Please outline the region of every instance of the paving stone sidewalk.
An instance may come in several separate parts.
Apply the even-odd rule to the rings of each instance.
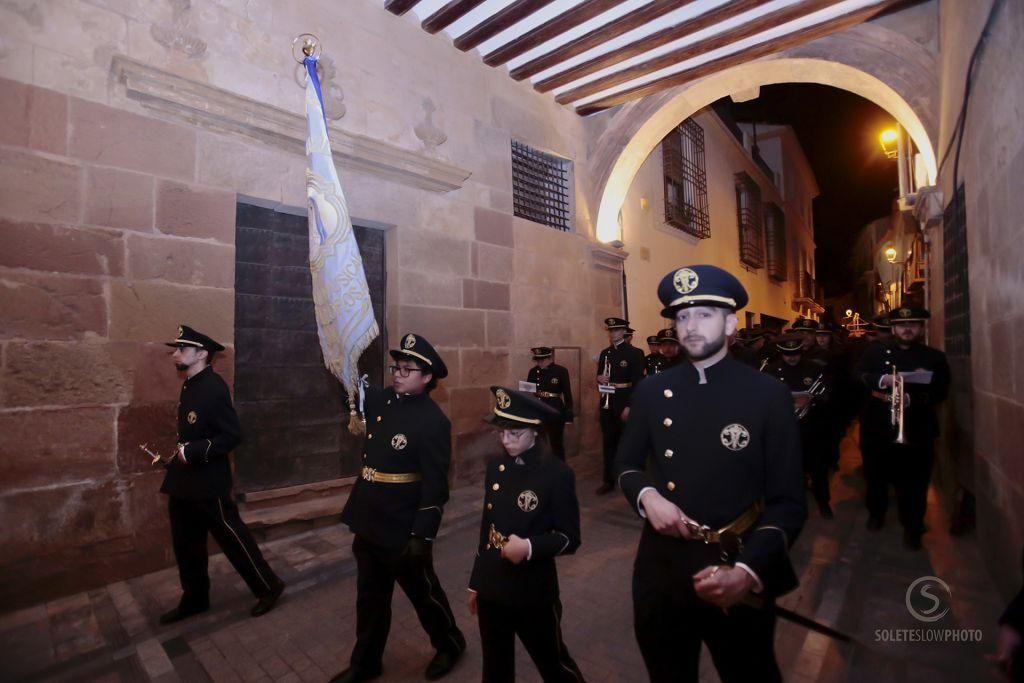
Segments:
[[[263,544],[268,560],[289,586],[276,610],[257,620],[247,615],[254,600],[222,555],[211,558],[212,608],[208,613],[165,628],[157,624],[158,615],[175,604],[179,591],[175,569],[168,569],[0,616],[0,681],[224,681],[324,681],[345,666],[354,640],[355,565],[350,553],[351,535],[344,526],[332,525]],[[936,683],[987,678],[983,654],[993,651],[1000,601],[980,561],[974,538],[952,538],[936,500],[930,500],[924,551],[905,551],[894,519],[880,532],[866,532],[859,457],[854,432],[845,440],[841,468],[832,481],[836,520],[822,520],[814,509],[793,551],[802,586],[779,603],[853,635],[856,642],[847,645],[780,620],[775,647],[787,682],[923,681]],[[595,463],[576,462],[583,520],[583,544],[576,556],[559,559],[566,642],[588,681],[645,681],[644,668],[632,634],[630,576],[640,524],[619,494],[597,497],[592,493],[599,482]],[[454,490],[435,549],[435,566],[469,642],[466,656],[446,680],[454,683],[480,680],[480,651],[477,627],[466,605],[464,590],[474,554],[482,491],[475,485]],[[383,681],[418,681],[433,652],[408,602],[397,590]],[[921,576],[939,576],[950,586],[949,614],[931,625],[915,620],[905,605],[907,586]],[[891,642],[908,628],[933,636],[943,629],[980,629],[982,642]],[[519,681],[539,680],[521,647],[516,660]],[[718,681],[705,651],[701,680]]]

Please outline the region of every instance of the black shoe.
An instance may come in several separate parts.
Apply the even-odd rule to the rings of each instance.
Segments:
[[[922,548],[921,534],[920,533],[908,530],[904,530],[903,537],[903,544],[907,549],[916,551]]]
[[[191,616],[205,612],[210,608],[207,607],[184,607],[180,605],[165,613],[159,617],[159,623],[165,625],[175,623]]]
[[[883,519],[878,517],[873,517],[873,516],[868,519],[866,526],[867,530],[872,531],[877,531],[881,529],[883,525]]]
[[[277,601],[285,589],[285,583],[281,580],[269,594],[260,597],[258,601],[251,611],[251,616],[256,617],[262,616],[273,609]]]
[[[830,503],[819,503],[819,511],[822,518],[827,520],[831,520],[834,518],[834,514],[829,504]]]
[[[614,484],[606,482],[599,487],[596,491],[596,495],[604,495],[610,493],[614,490]]]
[[[425,671],[425,676],[427,680],[436,680],[441,678],[447,674],[453,669],[465,650],[465,646],[455,650],[448,650],[438,651],[428,665]]]
[[[381,676],[381,669],[372,670],[368,670],[350,666],[350,667],[341,672],[330,679],[329,683],[358,683],[362,681],[367,681],[375,679]]]

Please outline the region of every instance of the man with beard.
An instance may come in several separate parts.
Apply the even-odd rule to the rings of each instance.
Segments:
[[[632,412],[616,457],[620,485],[630,505],[646,520],[637,553],[633,578],[634,630],[651,682],[698,681],[701,641],[707,645],[723,682],[782,680],[773,651],[775,612],[750,605],[753,600],[768,603],[798,585],[787,551],[801,529],[806,516],[798,425],[789,391],[777,381],[729,357],[725,340],[737,327],[736,311],[747,304],[747,293],[734,275],[712,265],[695,265],[667,273],[657,291],[664,308],[661,315],[675,320],[675,327],[689,360],[644,381],[633,395]]]
[[[432,345],[418,334],[405,334],[399,349],[391,349],[392,386],[384,391],[368,393],[366,404],[367,434],[363,449],[363,466],[340,517],[354,534],[352,550],[357,566],[356,641],[350,660],[350,667],[330,680],[334,683],[356,683],[381,676],[382,660],[390,628],[392,598],[396,582],[409,599],[436,652],[424,672],[428,681],[443,677],[454,667],[467,646],[463,635],[458,628],[444,590],[434,572],[432,550],[449,494],[448,477],[451,454],[451,424],[429,394],[448,373],[447,367]]]
[[[241,519],[231,494],[232,482],[229,454],[242,440],[241,429],[226,382],[210,367],[214,355],[225,347],[189,326],[181,325],[175,339],[166,345],[174,348],[172,356],[176,369],[186,377],[181,389],[177,413],[178,442],[160,490],[167,495],[174,553],[178,565],[182,594],[179,605],[160,617],[160,624],[170,624],[209,609],[209,585],[207,539],[211,534],[258,600],[250,612],[254,617],[270,612],[286,586],[269,567],[246,525]]]
[[[868,530],[879,530],[883,525],[888,503],[888,486],[891,481],[896,491],[899,519],[904,529],[903,542],[911,550],[920,549],[927,503],[927,494],[934,457],[934,442],[940,431],[935,408],[947,398],[950,382],[950,371],[944,352],[922,343],[925,321],[931,316],[926,309],[904,307],[893,312],[891,317],[893,340],[887,343],[870,345],[862,357],[856,374],[871,393],[861,415],[861,442],[867,486]],[[891,407],[894,372],[915,374],[904,379],[904,443],[896,443],[898,428],[891,423]]]
[[[629,323],[622,318],[610,317],[604,321],[610,344],[599,354],[597,366],[597,384],[609,388],[611,393],[599,395],[599,416],[603,446],[603,482],[596,492],[600,496],[615,490],[614,461],[624,422],[628,417],[630,397],[633,387],[643,378],[644,366],[644,355],[642,351],[632,346],[625,338]]]

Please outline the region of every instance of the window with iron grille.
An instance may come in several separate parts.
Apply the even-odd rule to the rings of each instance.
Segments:
[[[737,217],[739,232],[740,256],[741,262],[752,268],[760,268],[764,266],[764,250],[762,224],[763,214],[760,188],[750,176],[743,172],[735,174],[735,184],[737,204]]]
[[[785,215],[775,203],[766,203],[764,213],[767,267],[768,274],[771,279],[778,282],[784,282],[788,279],[787,265]]]
[[[665,223],[703,240],[711,237],[708,207],[704,136],[703,128],[691,119],[687,119],[673,130],[662,142],[663,164],[665,191]]]
[[[971,350],[970,325],[970,309],[964,185],[960,184],[952,200],[944,210],[943,223],[943,246],[945,341],[945,352],[952,357],[969,357]]]
[[[512,170],[514,215],[565,231],[571,230],[570,181],[571,161],[542,152],[516,140],[512,140]]]

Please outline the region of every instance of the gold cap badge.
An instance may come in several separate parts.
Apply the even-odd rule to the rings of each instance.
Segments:
[[[405,338],[403,344],[403,349],[410,349],[414,347],[416,342],[415,335],[409,333]]]
[[[495,393],[496,404],[499,409],[504,410],[510,406],[511,402],[510,396],[502,389],[498,389]]]
[[[673,279],[673,283],[676,290],[683,295],[691,293],[698,285],[699,281],[698,275],[694,271],[689,268],[681,268],[675,272]]]

